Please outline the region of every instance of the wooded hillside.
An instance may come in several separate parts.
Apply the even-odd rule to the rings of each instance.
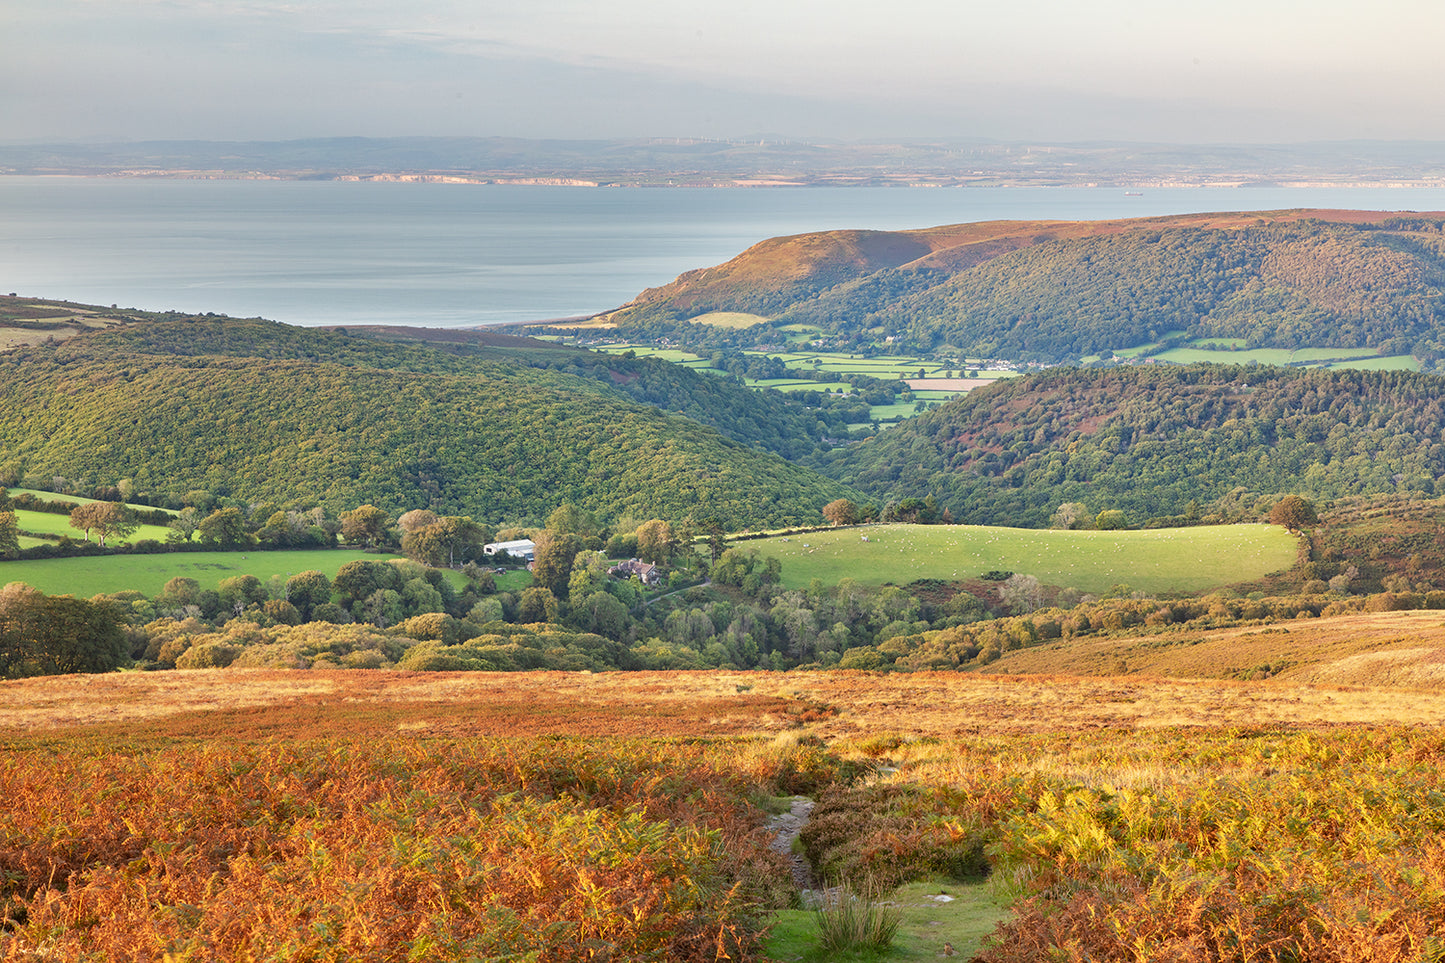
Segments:
[[[861,346],[890,336],[919,350],[950,349],[969,356],[1060,362],[1155,342],[1167,337],[1237,339],[1261,347],[1366,347],[1433,361],[1445,348],[1445,217],[1401,216],[1367,212],[1289,211],[1272,213],[1196,215],[1102,222],[995,222],[900,232],[833,232],[764,241],[722,266],[684,274],[671,284],[647,291],[611,316],[622,327],[649,331],[686,330],[685,321],[711,311],[741,311],[767,316],[778,326],[806,322]],[[748,332],[759,343],[776,336],[764,325]]]
[[[177,496],[195,488],[242,499],[318,504],[336,511],[369,501],[394,512],[419,507],[488,519],[540,519],[566,500],[606,517],[687,519],[703,512],[729,526],[744,527],[812,519],[845,488],[755,446],[752,441],[811,449],[826,428],[800,406],[772,405],[742,388],[657,362],[565,351],[526,355],[464,355],[258,321],[203,317],[141,323],[0,355],[0,465],[10,474],[133,481],[137,490]]]
[[[1135,524],[1151,517],[1187,514],[1191,501],[1204,511],[1240,490],[1264,495],[1291,492],[1318,498],[1397,492],[1437,493],[1445,468],[1445,381],[1420,374],[1202,365],[1183,367],[1149,365],[1108,369],[1057,368],[985,387],[834,456],[831,473],[879,499],[934,496],[962,522],[1042,526],[1062,502],[1082,502],[1092,512],[1122,508]]]

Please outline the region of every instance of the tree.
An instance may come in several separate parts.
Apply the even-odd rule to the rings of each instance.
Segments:
[[[405,533],[414,533],[438,521],[438,516],[429,509],[414,509],[403,514],[397,520],[397,526]]]
[[[533,573],[534,584],[549,590],[555,598],[562,599],[566,597],[574,558],[583,547],[582,538],[573,534],[559,534],[544,530],[535,540]]]
[[[1286,495],[1275,504],[1268,515],[1268,521],[1273,524],[1282,526],[1293,532],[1301,531],[1306,527],[1318,525],[1319,519],[1314,506],[1308,500],[1296,495]]]
[[[550,590],[540,586],[533,586],[523,590],[518,601],[517,621],[521,623],[554,622],[558,619],[559,606],[557,598]]]
[[[1091,517],[1085,504],[1075,502],[1067,502],[1059,505],[1050,520],[1051,528],[1072,530],[1088,527]]]
[[[330,601],[332,590],[331,580],[320,570],[307,570],[292,576],[287,580],[285,588],[285,599],[295,606],[303,619],[309,621],[315,608]]]
[[[1026,614],[1034,611],[1042,605],[1043,599],[1042,587],[1036,576],[1015,573],[1006,580],[1000,588],[1000,598],[1005,604],[1009,605],[1016,614]]]
[[[178,512],[167,527],[171,530],[167,537],[167,541],[185,543],[191,541],[194,534],[198,528],[201,520],[201,513],[195,507],[187,507]]]
[[[1125,512],[1118,509],[1107,509],[1102,511],[1096,516],[1095,525],[1100,530],[1117,530],[1127,528],[1129,523]]]
[[[483,548],[488,540],[488,529],[467,517],[452,517],[448,516],[403,534],[401,549],[408,557],[432,566],[454,568],[467,562],[483,557]]]
[[[653,519],[644,523],[636,529],[638,558],[645,562],[662,563],[669,561],[678,549],[678,537],[670,522],[659,519]]]
[[[726,549],[726,532],[720,521],[715,517],[709,517],[701,523],[702,530],[706,534],[711,563],[716,563]]]
[[[848,499],[840,498],[830,502],[823,507],[822,512],[826,520],[833,526],[849,526],[858,524],[860,514],[857,505]]]
[[[234,547],[248,545],[252,539],[246,530],[244,517],[237,507],[227,507],[215,511],[200,522],[198,529],[203,543],[218,545],[222,547]]]
[[[30,587],[17,583],[0,590],[0,677],[13,678],[37,675],[107,672],[129,662],[128,646],[115,608],[110,605],[93,603],[66,595],[48,597]]]
[[[545,526],[547,530],[560,534],[574,534],[587,538],[599,535],[599,526],[595,515],[565,501],[549,515]]]
[[[368,548],[375,547],[391,524],[390,516],[381,509],[369,504],[364,504],[350,511],[342,512],[340,516],[342,537],[348,542],[365,544]]]
[[[10,557],[18,553],[19,549],[17,515],[11,511],[0,511],[0,557]]]
[[[386,589],[399,590],[404,583],[396,569],[385,562],[362,559],[344,564],[338,571],[332,582],[332,589],[340,598],[340,604],[347,607],[353,607],[369,598],[377,591]]]
[[[123,538],[135,532],[138,526],[125,506],[117,502],[91,502],[78,505],[70,514],[70,525],[84,532],[88,542],[93,531],[100,546],[104,548],[106,538],[112,535]]]

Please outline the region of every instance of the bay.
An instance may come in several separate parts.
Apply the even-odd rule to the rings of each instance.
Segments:
[[[615,189],[521,186],[231,180],[56,178],[0,176],[0,292],[148,309],[263,317],[298,325],[407,324],[442,327],[506,323],[583,316],[620,306],[646,287],[662,285],[684,271],[718,264],[768,237],[842,228],[893,230],[994,219],[1095,219],[1215,211],[1255,211],[1308,207],[1402,211],[1445,211],[1445,190],[1402,189],[1208,188],[1147,190],[1137,197],[1112,188],[917,188]]]

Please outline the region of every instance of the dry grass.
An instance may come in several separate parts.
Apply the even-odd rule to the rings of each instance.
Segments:
[[[1215,630],[1175,630],[1155,634],[1069,640],[1007,653],[985,671],[1005,674],[1055,672],[1085,675],[1127,675],[1250,680],[1269,677],[1274,680],[1339,685],[1435,688],[1445,683],[1445,613],[1434,609],[1357,614]]]
[[[153,738],[239,738],[300,737],[405,731],[438,736],[518,735],[726,736],[804,732],[832,740],[896,733],[901,737],[1023,733],[1110,728],[1145,730],[1168,726],[1433,724],[1445,717],[1445,692],[1290,683],[1119,677],[930,674],[677,672],[617,673],[415,673],[374,671],[296,672],[260,670],[199,670],[35,679],[0,683],[0,735],[91,734]]]

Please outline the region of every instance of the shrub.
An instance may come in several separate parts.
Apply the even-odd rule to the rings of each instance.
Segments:
[[[225,668],[233,663],[242,651],[240,647],[222,641],[208,641],[192,645],[175,658],[175,665],[177,669]]]

